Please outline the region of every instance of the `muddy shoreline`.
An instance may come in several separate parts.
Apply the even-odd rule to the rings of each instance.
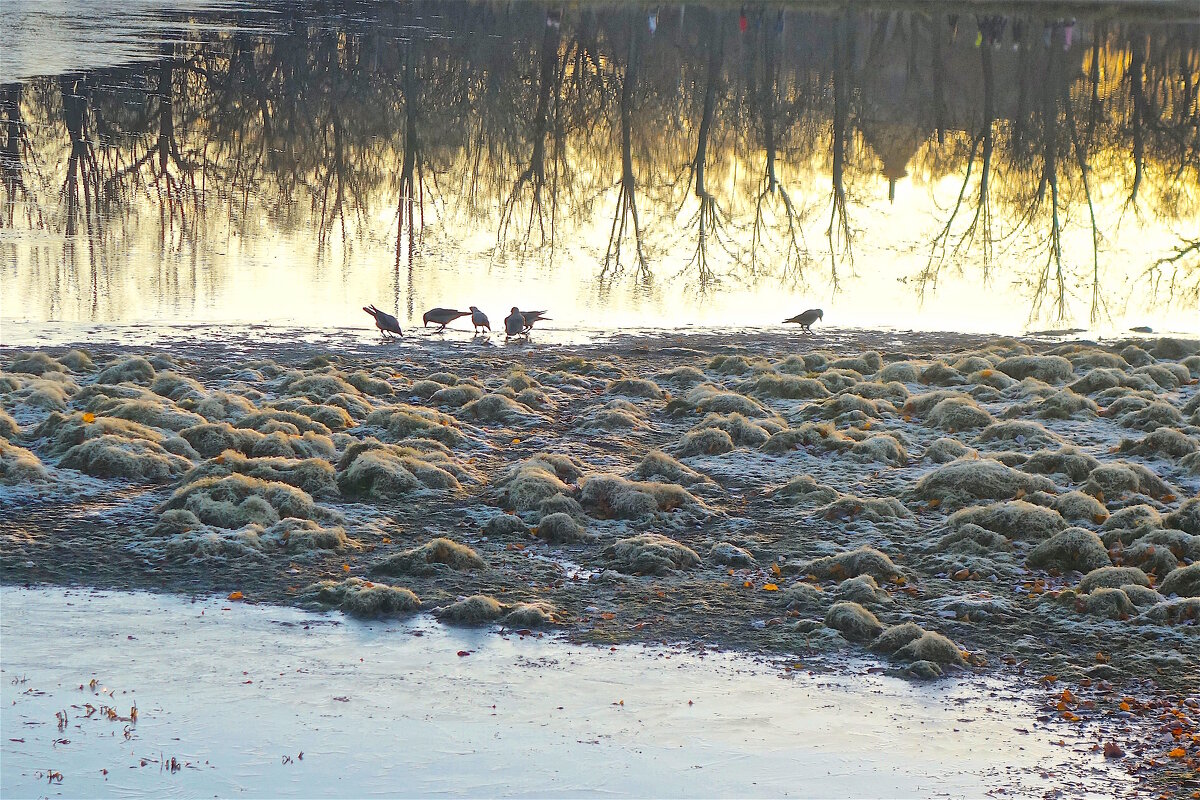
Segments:
[[[381,344],[352,331],[296,339],[247,331],[216,344],[182,332],[151,345],[0,349],[4,470],[0,475],[0,582],[140,589],[389,616],[430,609],[446,623],[555,630],[580,643],[666,642],[786,657],[803,669],[833,669],[847,655],[870,655],[886,670],[918,680],[953,672],[999,670],[1044,689],[1047,719],[1074,726],[1099,722],[1149,788],[1187,794],[1196,780],[1196,698],[1200,675],[1196,577],[1200,516],[1200,345],[1190,340],[1145,338],[1099,342],[926,333],[827,331],[811,338],[760,331],[616,336],[597,343],[497,345],[459,333]]]

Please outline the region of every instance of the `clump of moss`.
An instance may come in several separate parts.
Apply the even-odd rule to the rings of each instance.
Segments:
[[[919,662],[923,661],[941,665],[963,665],[964,661],[961,648],[951,640],[943,635],[935,632],[925,631],[921,636],[908,642],[893,653],[895,658]]]
[[[1148,457],[1160,457],[1181,458],[1200,451],[1200,441],[1172,428],[1162,427],[1154,431],[1144,438],[1138,441],[1127,439],[1121,440],[1120,451]]]
[[[740,355],[729,355],[719,354],[711,358],[706,365],[708,369],[724,375],[741,375],[752,371],[757,368],[762,369],[769,367],[763,358],[748,359]]]
[[[817,514],[823,515],[827,519],[853,519],[858,518],[877,523],[889,520],[910,518],[911,514],[896,497],[866,498],[854,495],[840,495],[836,500],[816,510]]]
[[[1099,461],[1072,445],[1066,445],[1056,450],[1040,450],[1032,454],[1022,466],[1023,471],[1040,474],[1063,474],[1073,481],[1081,481],[1087,478],[1088,474],[1099,466]]]
[[[331,432],[327,426],[302,414],[274,409],[268,409],[253,413],[239,419],[234,423],[234,427],[253,430],[265,434],[280,432],[290,435],[299,435],[303,432],[312,432],[327,437]],[[196,425],[204,421],[200,419]]]
[[[487,564],[472,548],[443,537],[437,537],[418,547],[403,551],[375,564],[371,569],[370,573],[394,576],[403,574],[422,575],[432,575],[448,569],[462,571],[486,568]]]
[[[825,506],[838,498],[839,494],[836,489],[820,483],[811,475],[804,474],[795,476],[786,484],[775,491],[774,496],[790,504],[807,507]]]
[[[46,440],[44,452],[51,456],[61,456],[73,447],[98,437],[109,436],[130,440],[142,440],[156,444],[169,453],[190,459],[198,455],[187,442],[177,437],[166,435],[142,424],[126,420],[106,417],[96,417],[89,423],[82,414],[77,413],[67,416],[53,411],[34,432],[33,437]]]
[[[430,396],[429,400],[431,404],[442,407],[459,408],[482,398],[483,394],[482,390],[475,386],[464,383],[455,386],[441,388]]]
[[[266,434],[250,429],[235,428],[225,422],[200,424],[183,430],[179,435],[204,458],[216,457],[228,449],[253,457],[313,458],[332,458],[337,453],[330,437],[308,432],[302,435],[293,435],[280,432]]]
[[[299,377],[285,383],[283,390],[286,395],[291,397],[302,396],[315,403],[323,403],[334,395],[340,394],[359,395],[359,390],[344,380],[337,374],[311,374]]]
[[[960,459],[942,466],[924,475],[914,487],[917,495],[928,500],[939,500],[943,505],[963,506],[982,499],[999,500],[1011,498],[1020,492],[1049,491],[1055,488],[1053,482],[1046,478],[1021,472],[992,459]]]
[[[1190,534],[1200,536],[1200,497],[1192,497],[1181,504],[1179,508],[1163,517],[1163,522],[1167,527],[1182,530]]]
[[[860,461],[886,464],[893,467],[904,466],[908,460],[908,453],[895,436],[883,434],[869,437],[852,445],[849,450],[850,456]]]
[[[95,366],[90,356],[87,352],[80,349],[72,349],[57,358],[58,362],[69,369],[77,373],[95,371]]]
[[[4,440],[0,440],[0,484],[13,485],[45,480],[47,476],[46,469],[36,454],[24,448],[12,444]]]
[[[381,397],[393,394],[392,386],[385,378],[359,370],[345,376],[345,381],[359,392],[372,396]],[[325,402],[329,402],[330,398],[326,398]],[[348,395],[351,393],[339,393]]]
[[[463,441],[463,434],[459,431],[453,418],[438,411],[405,404],[399,404],[391,407],[377,409],[368,416],[364,424],[384,429],[390,439],[394,441],[410,437],[427,437],[454,447]]]
[[[586,541],[592,538],[583,527],[568,513],[559,512],[546,515],[541,518],[535,531],[537,537],[548,542],[559,544]]]
[[[501,502],[517,511],[528,511],[536,509],[542,501],[558,494],[569,494],[572,490],[559,474],[563,475],[569,480],[576,480],[579,474],[576,462],[568,457],[556,457],[556,454],[542,453],[509,469],[496,483]]]
[[[942,361],[937,361],[921,370],[919,379],[921,384],[945,386],[962,385],[966,383],[966,379],[959,371]]]
[[[918,382],[920,366],[909,361],[897,361],[883,366],[878,372],[877,379],[884,382],[898,382],[904,384],[914,384]]]
[[[296,413],[300,414],[325,426],[331,431],[342,431],[355,426],[355,421],[346,410],[340,407],[331,405],[301,404],[292,409]]]
[[[415,451],[410,451],[405,448],[371,448],[367,446],[360,446],[350,459],[348,464],[337,473],[337,484],[342,493],[352,497],[366,497],[385,500],[402,498],[416,491],[427,489],[453,491],[461,490],[461,485],[455,475],[439,466],[422,459]]]
[[[289,552],[310,552],[315,550],[342,551],[359,549],[358,543],[347,536],[344,528],[340,526],[324,527],[312,520],[285,518],[268,528],[262,533],[262,538]]]
[[[169,401],[162,399],[155,401],[139,399],[109,399],[90,403],[89,407],[96,415],[128,420],[147,426],[174,431],[179,431],[206,421],[203,417],[179,408]]]
[[[505,537],[515,535],[523,535],[529,533],[529,528],[521,518],[511,514],[501,513],[491,517],[484,525],[484,532],[491,537]]]
[[[306,492],[284,483],[267,481],[238,474],[222,477],[209,477],[185,484],[175,491],[163,506],[164,510],[184,508],[192,512],[202,522],[231,530],[252,523],[271,526],[282,518],[317,519],[330,515],[321,511]]]
[[[1155,401],[1150,403],[1139,409],[1131,411],[1120,416],[1119,421],[1122,426],[1146,432],[1152,431],[1162,427],[1178,427],[1182,424],[1183,416],[1179,409],[1168,403]],[[1106,411],[1106,416],[1111,416],[1115,414],[1113,410],[1117,403],[1113,403]]]
[[[592,430],[627,430],[645,427],[644,414],[639,408],[624,400],[615,400],[602,407],[592,407],[585,416],[577,422],[577,427]]]
[[[1141,504],[1124,507],[1110,515],[1103,525],[1105,530],[1133,530],[1141,527],[1158,528],[1164,527],[1162,517],[1156,509],[1148,505]]]
[[[807,422],[797,427],[784,430],[772,435],[760,448],[764,453],[781,454],[804,448],[815,448],[825,451],[844,451],[853,446],[853,441],[830,423],[815,423]]]
[[[1063,445],[1064,441],[1057,435],[1039,423],[1025,420],[1008,420],[987,425],[978,435],[976,441],[980,443],[1001,442],[1007,445],[1014,443],[1023,447],[1033,447],[1044,449]]]
[[[255,406],[248,400],[240,395],[218,390],[210,392],[201,397],[191,396],[186,396],[179,401],[180,408],[196,413],[203,417],[210,422],[234,421],[245,417],[255,412]]]
[[[1105,507],[1096,497],[1074,490],[1069,492],[1058,494],[1043,492],[1037,492],[1028,496],[1031,502],[1052,508],[1069,522],[1088,524],[1100,524],[1107,520],[1108,513]]]
[[[669,455],[660,451],[651,451],[642,460],[634,470],[628,474],[631,479],[639,481],[649,481],[656,480],[688,486],[703,483],[712,482],[710,478],[684,465]]]
[[[901,648],[922,637],[926,632],[918,625],[912,622],[907,622],[891,626],[882,631],[870,645],[871,649],[884,654],[891,655]]]
[[[1181,597],[1200,597],[1200,561],[1187,566],[1178,568],[1170,572],[1163,580],[1159,586],[1159,592],[1165,596],[1177,595]]]
[[[132,383],[146,385],[152,382],[156,374],[156,370],[146,358],[136,356],[117,361],[104,369],[97,376],[96,383],[105,384]]]
[[[682,487],[676,484],[631,481],[616,475],[600,473],[588,476],[582,480],[580,500],[589,515],[600,518],[637,519],[652,515],[658,512],[669,512],[677,510],[699,510],[707,507]]]
[[[707,379],[703,372],[694,366],[681,366],[671,370],[653,375],[654,379],[660,384],[665,384],[680,388],[689,388],[705,382]]]
[[[825,625],[838,631],[846,638],[852,641],[866,642],[874,639],[882,632],[883,627],[875,615],[858,603],[846,601],[842,601],[833,604],[828,611],[825,618]]]
[[[618,380],[610,381],[607,386],[607,393],[632,397],[655,399],[662,399],[664,395],[660,387],[652,381],[639,378],[623,378]]]
[[[937,550],[961,553],[967,555],[987,556],[997,552],[1011,549],[1010,544],[1005,536],[995,531],[986,529],[976,524],[966,523],[958,526],[951,532],[940,539],[937,544]]]
[[[50,372],[65,372],[63,365],[45,353],[38,351],[16,354],[6,368],[7,372],[28,374],[40,376]]]
[[[994,422],[992,415],[982,408],[972,399],[968,397],[947,397],[935,405],[927,416],[928,423],[943,430],[958,431],[984,427]]]
[[[667,575],[676,570],[686,570],[700,565],[700,558],[692,549],[666,536],[650,533],[621,539],[603,550],[604,557],[610,560],[614,569],[629,574]]]
[[[859,355],[840,358],[828,363],[827,369],[846,369],[853,370],[863,375],[873,375],[882,368],[882,357],[877,351],[866,351]]]
[[[820,580],[841,580],[862,575],[869,575],[878,582],[888,581],[901,575],[900,571],[886,554],[874,548],[868,547],[861,547],[854,550],[795,565],[789,564],[786,571],[814,576]]]
[[[1131,463],[1112,463],[1098,466],[1092,470],[1082,491],[1097,497],[1116,499],[1122,497],[1128,493],[1137,493],[1157,498],[1175,494],[1174,489],[1143,465]]]
[[[1119,588],[1111,587],[1103,587],[1094,590],[1083,598],[1084,611],[1089,614],[1114,619],[1127,619],[1136,613],[1136,609],[1126,593]]]
[[[1039,544],[1028,554],[1027,561],[1028,565],[1033,568],[1066,572],[1073,571],[1086,573],[1111,564],[1107,551],[1099,537],[1093,532],[1082,528],[1072,527],[1059,532]]]
[[[507,608],[492,596],[477,594],[457,601],[434,612],[442,622],[457,625],[478,625],[496,621],[505,614]]]
[[[538,507],[539,519],[554,514],[560,513],[567,514],[577,520],[582,520],[586,516],[579,502],[572,497],[562,494],[557,494],[542,501]]]
[[[711,548],[709,554],[711,560],[722,565],[739,568],[748,568],[754,566],[755,560],[750,552],[727,541],[722,541],[714,544]]]
[[[710,455],[717,455],[729,452],[735,449],[732,439],[728,433],[718,428],[702,428],[687,432],[672,450],[675,454],[681,456]]]
[[[334,470],[328,462],[320,459],[248,458],[230,449],[192,469],[185,478],[185,482],[192,482],[205,477],[222,477],[234,474],[241,474],[267,481],[276,481],[300,488],[311,495],[336,497],[338,493]]]
[[[694,387],[686,392],[682,398],[670,401],[665,409],[670,413],[689,412],[726,414],[739,413],[747,417],[760,418],[771,416],[760,404],[743,395],[727,391],[710,384],[703,384]]]
[[[831,393],[821,381],[815,379],[775,373],[765,373],[746,383],[743,388],[750,393],[763,397],[793,399],[827,399]]]
[[[207,393],[204,387],[196,380],[172,371],[167,371],[158,374],[150,385],[150,391],[176,402],[188,397],[199,399],[204,397]]]
[[[1044,356],[1026,355],[1008,358],[1003,360],[996,365],[996,369],[1019,381],[1031,377],[1048,383],[1062,383],[1073,378],[1073,366],[1068,360],[1060,356]]]
[[[1144,376],[1155,384],[1159,388],[1167,391],[1171,391],[1188,382],[1191,377],[1187,369],[1179,365],[1170,363],[1147,365],[1134,370],[1133,374]]]
[[[864,606],[885,605],[892,603],[892,599],[886,591],[880,588],[874,578],[869,575],[862,575],[842,581],[834,591],[834,596],[839,600],[852,601]]]
[[[1095,569],[1089,572],[1081,579],[1078,589],[1079,593],[1086,594],[1097,588],[1118,588],[1127,584],[1133,584],[1146,587],[1150,587],[1150,582],[1146,574],[1140,568],[1124,566],[1108,566]]]
[[[326,580],[308,587],[301,593],[323,608],[337,608],[349,615],[364,618],[394,617],[417,612],[421,607],[421,601],[410,589],[367,581],[355,576],[341,581]]]
[[[103,435],[87,440],[68,449],[59,462],[60,467],[74,469],[92,476],[150,482],[166,482],[187,471],[193,464],[187,459],[168,452],[156,442],[143,439],[129,439],[114,435]]]
[[[20,425],[2,408],[0,408],[0,438],[10,439],[20,434],[22,430]]]
[[[498,422],[509,425],[530,423],[545,420],[544,415],[516,402],[501,394],[489,394],[463,406],[461,413],[468,418],[488,422]]]
[[[557,610],[551,605],[543,601],[517,603],[507,607],[507,613],[503,620],[504,624],[511,628],[527,628],[540,627],[556,623]]]
[[[923,459],[938,464],[948,463],[957,459],[976,456],[976,452],[955,439],[943,437],[932,442],[922,455]]]

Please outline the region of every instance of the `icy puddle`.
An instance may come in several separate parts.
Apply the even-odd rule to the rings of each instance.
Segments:
[[[998,682],[946,680],[918,685],[873,674],[834,678],[782,672],[738,656],[628,647],[605,649],[570,645],[553,639],[444,628],[421,617],[404,623],[361,623],[338,615],[146,594],[5,588],[0,591],[2,618],[2,766],[0,792],[4,797],[419,796],[790,796],[794,797],[979,796],[992,791],[1112,795],[1126,779],[1096,758],[1053,744],[1063,732],[1033,728],[1034,707]]]

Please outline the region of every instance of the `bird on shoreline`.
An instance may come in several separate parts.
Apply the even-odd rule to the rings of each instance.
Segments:
[[[784,324],[791,323],[795,323],[799,324],[802,331],[806,331],[811,334],[812,332],[811,325],[818,320],[823,318],[823,311],[820,309],[809,309],[793,317],[783,321]]]
[[[504,319],[506,338],[509,338],[527,333],[525,318],[517,306],[512,307],[510,315]]]
[[[439,325],[439,331],[444,331],[450,323],[461,317],[471,315],[472,311],[460,311],[455,309],[443,308],[438,307],[427,311],[423,316],[423,326],[428,327],[429,323],[432,322]]]
[[[481,328],[485,329],[490,332],[490,322],[486,314],[477,307],[472,305],[470,307],[472,322],[477,335]]]
[[[543,316],[548,312],[545,310],[541,310],[537,311],[529,311],[521,312],[524,319],[524,328],[527,333],[530,330],[535,322],[543,320],[549,320],[550,318]]]
[[[374,317],[376,326],[381,332],[384,338],[388,338],[388,334],[394,334],[397,336],[403,336],[402,330],[396,317],[380,310],[372,304],[363,308],[364,311]]]

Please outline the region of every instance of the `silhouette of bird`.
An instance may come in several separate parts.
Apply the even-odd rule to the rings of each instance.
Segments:
[[[374,317],[376,325],[386,339],[389,333],[394,334],[398,336],[402,336],[402,330],[396,317],[377,309],[373,304],[363,308],[364,311]]]
[[[543,320],[549,320],[550,318],[543,316],[548,312],[545,310],[538,311],[529,311],[521,312],[524,319],[524,329],[527,333],[532,327],[535,322]]]
[[[478,333],[480,328],[487,329],[490,333],[490,321],[485,313],[475,306],[470,306],[471,316],[476,333]]]
[[[796,323],[800,325],[802,331],[806,331],[812,334],[811,325],[818,320],[823,318],[823,311],[820,309],[809,309],[798,315],[783,321],[785,323]]]
[[[423,316],[423,326],[427,327],[430,322],[440,325],[439,331],[444,330],[448,324],[461,317],[471,315],[472,311],[461,311],[454,309],[442,308],[438,307],[427,311]]]
[[[509,316],[505,318],[504,322],[505,326],[506,338],[521,335],[527,332],[527,330],[525,318],[520,310],[514,306]]]

